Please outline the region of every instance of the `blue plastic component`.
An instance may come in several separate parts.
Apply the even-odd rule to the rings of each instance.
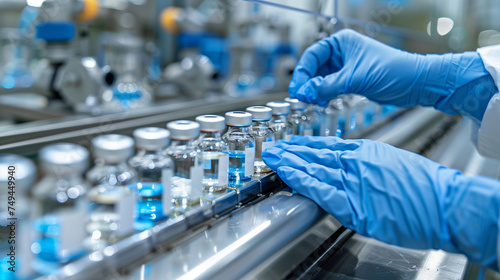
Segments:
[[[70,41],[75,38],[76,30],[75,24],[72,22],[44,22],[36,25],[36,38],[49,42],[53,42]]]

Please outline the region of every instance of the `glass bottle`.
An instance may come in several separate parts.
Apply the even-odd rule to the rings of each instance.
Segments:
[[[288,118],[289,121],[292,125],[294,135],[312,136],[313,134],[311,123],[308,120],[304,113],[307,107],[307,104],[296,99],[286,98],[285,101],[291,104],[291,113]]]
[[[272,114],[273,116],[270,122],[270,126],[274,131],[276,140],[284,140],[289,141],[293,135],[293,130],[292,126],[288,120],[288,116],[291,112],[291,108],[290,103],[286,102],[269,102],[265,105],[272,109]]]
[[[0,235],[0,244],[5,255],[0,257],[0,267],[7,280],[22,279],[30,279],[34,278],[34,272],[31,266],[34,256],[31,250],[31,246],[34,240],[34,236],[30,221],[34,213],[30,208],[30,199],[26,196],[34,183],[36,175],[36,166],[31,160],[14,154],[0,154],[0,171],[0,200],[4,204],[0,209],[0,225],[8,234],[4,234]],[[15,249],[11,250],[10,245],[6,245],[14,242],[15,239]],[[15,274],[7,270],[15,265]]]
[[[223,141],[227,143],[229,147],[229,180],[233,181],[250,180],[254,173],[255,147],[255,139],[249,132],[249,128],[252,123],[252,114],[240,111],[233,111],[225,113],[226,124],[228,128],[227,132],[222,136]]]
[[[322,119],[324,112],[324,108],[323,108],[318,105],[312,104],[308,104],[307,108],[304,113],[307,119],[310,123],[312,128],[312,135],[315,136],[321,136],[322,134],[321,125]]]
[[[131,137],[115,134],[108,134],[96,137],[92,141],[92,149],[95,159],[95,165],[91,170],[87,172],[87,179],[93,187],[88,193],[88,195],[92,202],[91,209],[90,220],[87,226],[87,231],[90,235],[90,240],[88,245],[95,249],[120,240],[133,233],[133,221],[134,221],[137,174],[134,169],[127,164],[127,160],[134,154],[134,141]]]
[[[105,64],[110,66],[113,71],[116,75],[117,79],[112,89],[108,90],[103,93],[103,107],[108,111],[112,112],[144,107],[150,104],[152,100],[152,95],[151,90],[143,80],[142,77],[145,74],[140,70],[144,69],[143,64],[144,48],[142,39],[132,35],[124,33],[107,33],[103,44],[105,52]]]
[[[137,151],[136,155],[129,160],[129,164],[134,168],[138,175],[138,182],[136,186],[137,198],[136,221],[135,226],[137,230],[141,230],[146,229],[152,226],[154,222],[168,217],[171,211],[172,204],[171,189],[171,179],[173,172],[173,162],[170,157],[162,152],[170,144],[169,131],[163,128],[150,127],[136,129],[133,133]]]
[[[345,137],[348,132],[348,124],[346,120],[347,119],[348,111],[346,107],[342,98],[338,97],[336,98],[331,100],[329,104],[328,109],[332,111],[332,117],[336,117],[334,118],[337,119],[332,121],[332,125],[336,124],[335,133],[331,135],[334,135],[338,137]]]
[[[40,150],[39,155],[40,165],[45,174],[39,183],[34,186],[33,194],[36,201],[36,208],[40,218],[35,221],[35,230],[38,234],[37,240],[31,248],[38,258],[38,270],[43,274],[49,273],[58,267],[56,264],[64,264],[77,258],[85,253],[84,241],[86,237],[85,225],[88,217],[89,202],[86,196],[89,186],[82,177],[88,166],[89,155],[87,150],[81,146],[68,143],[60,143],[47,146]]]
[[[172,141],[171,146],[167,148],[166,153],[174,160],[174,171],[172,179],[172,195],[176,212],[181,213],[187,211],[192,206],[200,204],[200,199],[202,196],[203,160],[200,149],[196,145],[195,141],[199,134],[199,124],[192,121],[180,120],[167,123],[167,128],[170,132]]]
[[[31,51],[29,46],[30,40],[23,33],[21,29],[15,28],[2,28],[0,31],[0,61],[2,61],[2,67],[0,67],[0,87],[9,88],[27,88],[33,85],[34,80],[29,66],[30,54]]]
[[[215,115],[203,115],[196,117],[196,121],[199,123],[201,134],[197,142],[203,156],[204,175],[202,180],[203,190],[209,195],[215,192],[225,191],[228,183],[229,153],[228,144],[222,140],[222,133],[225,128],[225,121],[224,117]]]
[[[275,134],[273,130],[269,127],[269,122],[272,118],[272,109],[268,107],[262,106],[253,106],[247,108],[246,111],[252,114],[253,122],[249,130],[252,135],[255,139],[255,156],[254,169],[255,173],[266,173],[272,171],[265,163],[262,159],[261,155],[264,150],[275,145]]]

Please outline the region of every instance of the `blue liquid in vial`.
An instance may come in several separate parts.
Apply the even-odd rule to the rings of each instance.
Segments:
[[[373,119],[375,114],[375,110],[371,108],[366,108],[364,114],[363,126],[368,126],[372,124],[373,123]]]
[[[243,151],[229,151],[229,179],[230,181],[241,180],[247,180],[251,179],[251,176],[249,176],[245,177],[245,152]]]
[[[315,124],[312,126],[313,132],[313,136],[319,136],[321,135],[321,131],[320,124]]]
[[[137,220],[154,221],[160,220],[167,218],[164,214],[163,208],[162,197],[163,187],[161,183],[143,182],[137,184],[142,186],[138,189],[137,212]]]
[[[60,226],[59,221],[57,217],[50,215],[42,218],[35,223],[35,230],[40,233],[41,238],[37,240],[39,247],[38,258],[44,261],[58,263],[64,263],[75,259],[83,255],[85,252],[84,250],[75,253],[71,255],[67,255],[63,257],[57,255],[60,250]]]
[[[345,133],[345,128],[346,124],[345,123],[345,119],[341,117],[339,117],[338,120],[338,124],[336,132],[336,136],[339,137],[343,137]]]

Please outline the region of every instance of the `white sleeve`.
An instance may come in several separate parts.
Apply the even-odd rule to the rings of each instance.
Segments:
[[[476,146],[479,153],[484,156],[496,159],[500,159],[500,93],[496,93],[490,100],[482,120],[480,127],[476,125],[473,131],[472,140]],[[495,82],[496,86],[500,89],[500,45],[493,46],[485,47],[477,50],[481,58],[486,69],[490,74]]]

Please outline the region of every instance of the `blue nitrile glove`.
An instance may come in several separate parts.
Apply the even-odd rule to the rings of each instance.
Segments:
[[[448,114],[465,114],[480,122],[490,99],[497,90],[491,75],[487,72],[478,53],[474,52],[468,52],[457,54],[431,55],[423,55],[405,52],[388,46],[375,40],[349,29],[345,29],[325,38],[312,45],[305,51],[295,69],[289,87],[290,96],[309,103],[318,103],[322,105],[341,94],[348,93],[357,93],[382,104],[389,104],[404,107],[410,107],[418,105],[427,106],[432,106]]]
[[[297,192],[311,199],[345,226],[365,236],[374,238],[390,244],[417,249],[441,249],[465,254],[472,262],[498,270],[497,263],[497,245],[499,230],[500,196],[500,181],[480,176],[465,176],[458,170],[447,168],[421,156],[380,142],[365,140],[345,140],[335,137],[302,137],[294,136],[290,142],[278,142],[276,146],[269,148],[262,154],[262,158],[269,167],[276,171],[283,181]]]

